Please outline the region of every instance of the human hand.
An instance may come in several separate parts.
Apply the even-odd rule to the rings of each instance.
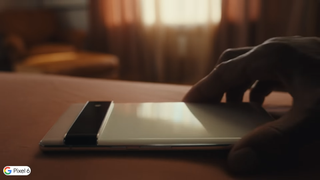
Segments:
[[[270,122],[259,127],[243,137],[240,141],[235,144],[229,154],[228,161],[230,167],[237,172],[246,172],[255,170],[266,166],[270,167],[288,162],[288,158],[292,157],[302,145],[315,141],[320,139],[320,103],[320,38],[312,37],[298,37],[284,37],[272,38],[257,46],[226,50],[220,57],[220,64],[208,75],[192,87],[190,91],[186,94],[183,100],[187,102],[193,102],[216,103],[220,101],[224,93],[226,93],[227,102],[241,102],[245,91],[252,86],[253,82],[259,81],[252,89],[250,93],[250,101],[262,104],[266,96],[272,92],[272,90],[280,84],[284,85],[285,89],[290,93],[293,98],[293,104],[289,112],[277,120]]]

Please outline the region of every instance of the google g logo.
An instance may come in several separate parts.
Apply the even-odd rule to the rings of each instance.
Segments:
[[[4,174],[7,175],[11,174],[12,170],[10,170],[10,167],[5,167],[3,170]]]
[[[3,171],[4,175],[9,176],[28,176],[31,172],[31,168],[28,166],[5,166],[3,169]]]

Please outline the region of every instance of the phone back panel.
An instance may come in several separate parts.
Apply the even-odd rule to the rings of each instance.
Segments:
[[[187,147],[212,146],[224,146],[233,144],[240,139],[244,135],[258,126],[273,120],[271,116],[261,107],[250,103],[232,104],[216,104],[212,105],[204,104],[197,104],[178,102],[167,102],[163,103],[114,103],[111,113],[104,121],[97,136],[97,144],[95,149],[117,150],[121,150],[125,147],[144,147],[145,151],[150,147],[154,146],[161,147]],[[66,134],[75,121],[85,104],[72,104],[69,108],[59,119],[40,142],[40,147],[44,150],[56,149],[60,150],[71,149],[81,149],[81,146],[74,147],[65,145],[64,140]],[[88,150],[85,145],[83,150]],[[90,149],[94,148],[90,146]]]
[[[233,144],[244,135],[258,126],[272,120],[268,113],[262,108],[249,103],[235,104],[218,104],[214,105],[198,104],[178,102],[170,102],[166,103],[115,103],[113,110],[101,133],[98,138],[98,145],[186,145],[225,144]]]

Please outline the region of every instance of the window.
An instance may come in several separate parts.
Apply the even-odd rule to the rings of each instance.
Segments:
[[[164,24],[169,25],[187,25],[185,26],[192,25],[196,25],[205,24],[210,22],[215,24],[220,22],[221,16],[221,0],[141,0],[141,6],[142,10],[143,22],[147,25],[153,25],[157,20]]]

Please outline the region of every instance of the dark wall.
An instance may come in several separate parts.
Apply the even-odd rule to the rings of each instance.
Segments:
[[[75,29],[87,30],[88,28],[88,17],[87,19],[88,13],[87,0],[0,0],[0,11],[2,11],[8,9],[22,8],[26,9],[39,8],[50,8],[57,12],[61,21],[61,22],[66,28]]]

